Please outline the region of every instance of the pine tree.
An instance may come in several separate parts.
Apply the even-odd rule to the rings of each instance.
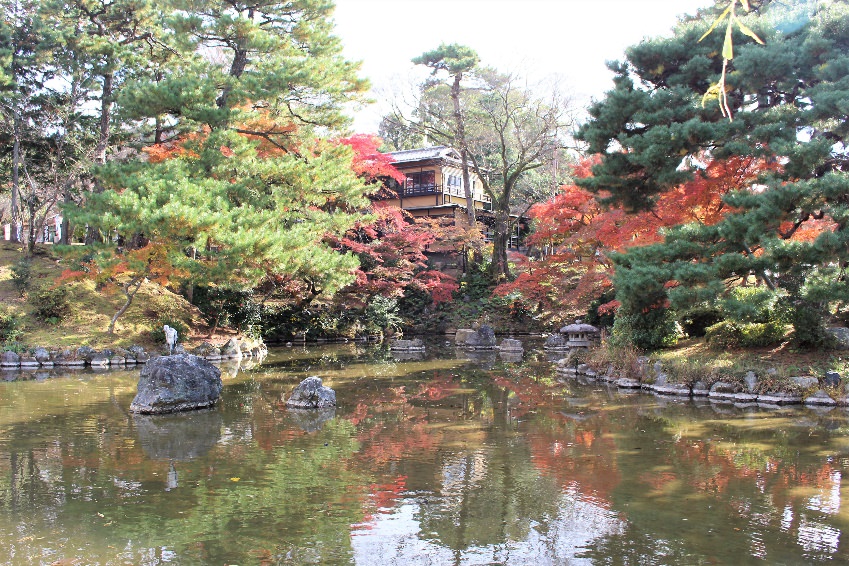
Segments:
[[[352,255],[338,253],[324,241],[327,234],[341,234],[362,216],[367,186],[352,170],[353,151],[346,145],[320,139],[347,124],[341,105],[356,98],[367,85],[355,76],[356,66],[342,58],[340,42],[332,34],[331,3],[320,0],[299,0],[288,2],[206,2],[178,1],[170,25],[183,59],[154,79],[140,79],[128,84],[118,100],[120,112],[167,134],[161,143],[145,147],[144,159],[107,163],[98,170],[106,191],[93,196],[75,219],[113,235],[117,242],[98,245],[98,265],[124,265],[120,282],[134,274],[146,277],[164,273],[171,280],[246,289],[275,274],[309,277],[322,292],[330,293],[350,281],[357,261]],[[129,253],[147,249],[162,261],[136,262],[131,274],[127,270]]]
[[[457,44],[447,44],[443,43],[437,49],[425,53],[413,59],[413,63],[431,68],[434,76],[443,71],[447,73],[451,80],[449,94],[452,103],[451,110],[451,122],[448,129],[451,133],[451,140],[460,153],[461,161],[462,181],[464,187],[469,227],[474,227],[476,222],[474,200],[470,181],[468,147],[465,131],[466,123],[461,101],[461,87],[465,76],[473,72],[479,61],[477,53],[469,47]]]
[[[701,163],[711,159],[752,158],[775,164],[753,181],[742,183],[723,199],[732,212],[715,225],[684,225],[669,232],[663,243],[615,256],[617,297],[621,300],[620,314],[633,320],[667,304],[681,308],[703,301],[714,303],[735,285],[757,283],[779,296],[787,307],[799,344],[813,345],[824,343],[823,317],[845,307],[849,294],[845,271],[849,260],[849,155],[846,150],[849,52],[849,8],[842,2],[789,4],[764,2],[759,11],[743,20],[766,44],[746,43],[744,34],[734,35],[735,56],[726,68],[725,95],[733,121],[722,115],[720,106],[701,99],[722,74],[722,34],[712,34],[698,42],[709,24],[710,16],[681,23],[672,38],[648,40],[627,50],[627,62],[612,64],[615,88],[589,110],[592,118],[578,133],[592,151],[603,155],[592,176],[578,182],[588,189],[609,194],[605,201],[634,209],[651,208],[661,192],[700,174]],[[715,14],[728,3],[722,2],[706,14]]]

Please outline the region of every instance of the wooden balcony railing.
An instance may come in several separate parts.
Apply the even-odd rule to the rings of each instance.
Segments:
[[[442,186],[437,184],[420,184],[414,185],[410,184],[404,187],[402,196],[407,197],[438,194],[442,194]]]

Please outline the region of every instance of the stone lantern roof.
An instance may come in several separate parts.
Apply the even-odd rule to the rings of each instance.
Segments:
[[[581,347],[586,348],[590,347],[596,339],[599,334],[599,329],[589,324],[585,324],[580,320],[576,320],[575,323],[565,326],[560,329],[560,333],[567,335],[567,339],[566,348],[572,348]]]
[[[565,326],[560,329],[560,333],[566,334],[583,333],[598,333],[599,329],[591,325],[583,323],[582,320],[578,319],[572,324]]]

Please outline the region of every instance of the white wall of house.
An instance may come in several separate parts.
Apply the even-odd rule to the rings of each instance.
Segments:
[[[63,220],[62,215],[58,214],[46,219],[44,226],[36,238],[36,243],[58,243],[61,239],[62,222]],[[24,236],[25,230],[23,225],[12,226],[11,222],[3,225],[3,239],[9,242],[12,238],[13,230],[17,230],[18,241],[22,240]]]

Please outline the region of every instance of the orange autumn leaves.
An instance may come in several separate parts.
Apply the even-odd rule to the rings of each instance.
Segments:
[[[168,255],[168,250],[165,245],[150,240],[146,245],[140,248],[126,250],[124,255],[116,257],[115,261],[99,264],[93,261],[83,262],[79,270],[66,269],[61,275],[57,282],[75,281],[86,279],[91,279],[98,283],[107,294],[115,291],[119,281],[123,280],[125,276],[141,275],[158,284],[164,286],[171,284],[174,279],[184,278],[189,275],[186,270],[175,265]]]
[[[586,312],[590,304],[612,286],[613,267],[608,255],[634,247],[663,242],[662,229],[688,223],[717,224],[732,210],[723,200],[723,196],[732,191],[752,186],[763,172],[780,168],[777,163],[751,157],[733,157],[726,160],[714,160],[698,171],[692,180],[661,194],[653,208],[639,213],[629,213],[622,209],[604,209],[598,203],[594,194],[573,184],[563,186],[555,197],[532,208],[529,214],[535,219],[535,231],[527,240],[538,260],[522,257],[518,266],[520,273],[516,280],[498,287],[495,292],[502,296],[519,294],[524,302],[537,309],[544,318],[554,318],[556,311],[571,317]],[[814,238],[823,227],[812,222],[797,230],[793,238]],[[574,174],[579,178],[589,176],[598,158],[583,160],[575,167]],[[614,301],[604,306],[616,307]]]

